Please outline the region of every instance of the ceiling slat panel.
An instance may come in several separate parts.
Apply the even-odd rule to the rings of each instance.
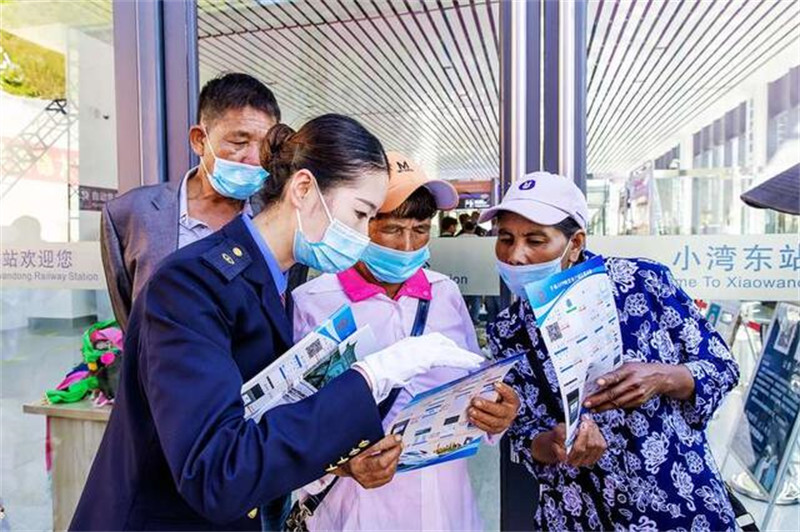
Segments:
[[[797,2],[776,0],[733,0],[709,2],[656,1],[647,13],[633,14],[626,27],[631,28],[634,20],[638,20],[633,35],[622,35],[620,43],[631,42],[631,48],[619,63],[598,51],[597,39],[606,31],[608,25],[624,26],[625,20],[620,17],[606,18],[604,14],[609,9],[607,0],[601,10],[601,2],[590,2],[590,31],[596,32],[594,48],[589,50],[589,61],[598,72],[612,72],[610,80],[594,85],[587,96],[588,118],[588,170],[593,173],[625,172],[638,165],[671,138],[693,117],[702,113],[773,57],[792,46],[800,48],[800,6]]]
[[[432,174],[447,178],[487,179],[497,176],[499,164],[499,64],[496,37],[497,6],[482,0],[441,0],[437,2],[374,0],[327,0],[260,2],[249,0],[199,1],[200,71],[205,79],[225,71],[239,70],[252,73],[271,85],[279,100],[286,119],[300,122],[324,112],[341,112],[358,118],[384,141],[387,147],[410,153]]]

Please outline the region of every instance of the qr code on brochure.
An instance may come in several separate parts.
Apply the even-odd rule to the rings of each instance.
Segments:
[[[551,342],[552,341],[556,341],[562,339],[563,337],[562,331],[559,323],[554,323],[546,326],[546,331]]]
[[[307,355],[311,358],[315,357],[322,352],[323,348],[320,338],[312,342],[306,349]]]

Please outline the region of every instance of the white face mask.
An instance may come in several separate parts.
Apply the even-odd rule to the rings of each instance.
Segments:
[[[562,262],[567,253],[571,248],[571,244],[572,240],[570,239],[561,255],[553,260],[541,263],[525,265],[511,265],[496,259],[496,266],[499,274],[510,290],[516,295],[521,298],[527,297],[524,288],[527,284],[544,279],[552,275],[562,271]]]
[[[346,270],[354,265],[361,257],[370,242],[369,237],[351,228],[331,215],[324,198],[315,179],[315,186],[329,222],[321,240],[317,242],[310,242],[306,237],[303,231],[299,210],[296,211],[298,226],[295,235],[293,247],[294,257],[296,261],[309,267],[327,273],[336,273]]]
[[[246,200],[261,189],[269,176],[268,172],[261,167],[220,158],[215,154],[206,130],[206,142],[214,159],[214,170],[210,173],[201,157],[200,162],[214,190],[224,197],[241,200]]]

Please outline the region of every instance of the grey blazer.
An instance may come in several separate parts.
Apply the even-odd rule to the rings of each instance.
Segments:
[[[103,210],[101,220],[101,251],[105,275],[114,314],[121,327],[125,330],[133,301],[162,260],[178,248],[179,214],[179,182],[161,184],[136,188],[107,203]]]
[[[125,331],[133,302],[161,261],[167,256],[178,249],[179,217],[179,181],[162,184],[138,187],[107,203],[103,210],[101,220],[101,252],[105,275],[114,314],[121,328]],[[289,272],[289,287],[287,292],[306,281],[308,269],[296,264]],[[291,298],[287,298],[287,312],[292,316]],[[253,212],[258,212],[258,205],[252,201]]]

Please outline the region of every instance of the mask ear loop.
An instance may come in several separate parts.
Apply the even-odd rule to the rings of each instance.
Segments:
[[[204,124],[202,127],[205,134],[205,140],[215,160],[218,158],[216,155],[212,145],[211,146],[210,137],[207,128]]]
[[[217,157],[211,144],[209,138],[209,134],[206,126],[202,124],[202,128],[205,136],[204,142],[208,145],[210,151],[216,163]],[[202,157],[200,157],[200,163],[207,175],[210,176],[211,174],[207,168],[204,161]]]
[[[333,222],[333,218],[327,206],[324,198],[321,192],[317,181],[314,175],[309,172],[314,182],[315,189],[317,192],[322,204],[324,210],[329,221],[329,228]],[[298,230],[303,233],[302,223],[300,215],[299,208],[296,208],[296,216],[298,223]]]
[[[568,251],[570,250],[573,239],[571,236],[568,240],[567,244],[564,251],[563,251],[561,256],[558,262],[562,262],[566,256]],[[569,267],[573,266],[572,265],[571,261],[568,266]]]
[[[334,220],[330,212],[323,195],[322,196],[321,190],[315,176],[311,172],[310,174],[314,182],[316,190],[321,201],[322,205],[330,224],[332,224]]]

